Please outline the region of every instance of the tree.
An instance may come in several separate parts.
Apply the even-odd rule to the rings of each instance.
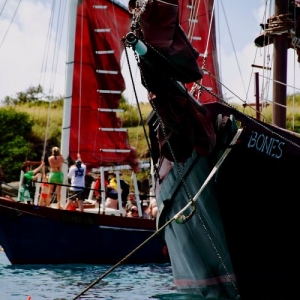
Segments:
[[[21,105],[25,104],[42,105],[48,105],[49,101],[55,102],[56,107],[57,106],[62,106],[63,101],[63,97],[58,97],[48,96],[44,94],[43,89],[41,85],[36,86],[38,87],[30,87],[25,91],[23,91],[17,92],[15,97],[10,96],[6,96],[3,101],[4,105],[9,106]]]
[[[26,160],[31,160],[36,159],[37,155],[34,150],[34,146],[29,141],[32,134],[32,129],[33,123],[30,119],[29,115],[25,113],[21,113],[16,111],[10,107],[0,108],[0,132],[1,140],[0,149],[1,165],[6,177],[7,182],[14,181],[18,180],[20,175],[20,170],[22,163]]]

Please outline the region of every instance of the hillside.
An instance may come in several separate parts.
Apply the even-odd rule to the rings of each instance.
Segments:
[[[15,109],[20,112],[24,112],[29,114],[30,118],[33,122],[33,135],[44,142],[47,134],[47,139],[51,139],[60,140],[62,122],[63,108],[61,104],[55,103],[49,105],[45,104],[41,105],[35,105],[31,103],[28,103],[16,106]],[[132,146],[136,147],[140,158],[145,157],[148,150],[148,146],[144,137],[144,133],[138,114],[136,107],[130,107],[130,114],[124,112],[124,116],[121,112],[119,116],[123,121],[123,127],[128,128],[129,142]],[[150,103],[142,103],[140,107],[144,122],[145,122],[152,109]]]
[[[17,105],[14,107],[16,111],[26,113],[30,116],[30,119],[33,123],[33,132],[34,140],[40,142],[35,142],[36,147],[39,144],[37,151],[41,151],[46,139],[48,144],[53,144],[60,145],[63,109],[62,102],[58,101],[50,104],[46,103],[26,103]],[[126,105],[124,108],[124,113],[120,113],[119,116],[123,121],[123,127],[128,128],[129,144],[134,147],[137,149],[138,156],[141,161],[144,161],[148,152],[148,146],[145,137],[143,128],[141,124],[137,108],[133,106]],[[152,109],[150,103],[142,103],[140,107],[144,123]],[[149,172],[140,172],[137,176],[138,179],[142,179],[148,176]],[[131,172],[123,172],[125,180],[130,180]],[[148,127],[146,124],[146,131],[148,131]]]
[[[8,98],[5,106],[1,108],[0,132],[2,140],[2,145],[0,145],[1,164],[4,171],[7,176],[7,182],[16,181],[19,177],[21,164],[26,160],[32,160],[36,161],[40,160],[46,147],[47,154],[53,146],[61,145],[61,135],[63,108],[63,99],[57,99],[47,102],[38,101],[30,94],[26,93],[17,99]],[[137,149],[138,156],[140,160],[145,161],[149,150],[140,118],[137,107],[129,104],[122,98],[121,107],[125,111],[119,115],[123,122],[123,127],[128,128],[129,143]],[[298,93],[287,98],[287,129],[300,133],[300,97]],[[271,124],[272,109],[272,105],[267,105],[261,113],[261,119]],[[152,110],[150,103],[141,103],[140,109],[144,123]],[[256,113],[253,105],[241,106],[243,105],[232,104],[239,110],[255,117]],[[138,174],[138,179],[143,178],[149,174]],[[146,132],[149,127],[146,125]],[[30,129],[32,126],[32,133]]]

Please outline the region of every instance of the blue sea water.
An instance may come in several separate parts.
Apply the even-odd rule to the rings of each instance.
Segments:
[[[106,276],[102,276],[113,266],[105,265],[31,265],[22,266],[11,265],[3,251],[0,251],[0,300],[43,300],[48,299],[55,300],[59,300],[82,299],[128,299],[133,300],[156,299],[165,300],[200,299],[189,295],[178,294],[173,284],[171,268],[170,264],[127,265],[120,265]],[[100,278],[103,278],[91,288],[87,288]],[[87,289],[87,291],[79,297],[77,296]]]

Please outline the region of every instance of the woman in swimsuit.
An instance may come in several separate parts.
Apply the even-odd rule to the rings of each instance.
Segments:
[[[56,191],[58,207],[59,209],[63,209],[62,208],[60,204],[61,196],[61,185],[59,184],[63,184],[64,178],[62,170],[62,166],[64,162],[64,158],[62,156],[58,147],[53,147],[52,150],[52,154],[49,158],[48,156],[48,160],[50,167],[49,180],[50,186],[49,193],[49,197],[51,197],[54,187],[55,183],[59,185],[56,185]]]
[[[49,188],[48,177],[45,173],[42,179],[41,189],[40,193],[39,202],[39,206],[50,206]]]

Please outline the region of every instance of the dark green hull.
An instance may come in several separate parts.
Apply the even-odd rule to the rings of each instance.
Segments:
[[[296,272],[300,266],[297,257],[298,251],[295,245],[299,226],[297,204],[298,187],[300,164],[300,138],[286,131],[244,118],[245,127],[237,143],[233,147],[210,181],[203,188],[202,186],[223,151],[219,150],[219,156],[214,153],[206,157],[196,155],[183,163],[182,175],[193,198],[201,187],[204,189],[196,200],[196,211],[191,219],[183,224],[178,224],[174,221],[164,229],[164,237],[168,246],[175,283],[181,292],[196,293],[206,298],[215,297],[231,299],[291,299],[297,297]],[[190,202],[183,184],[175,167],[169,171],[170,164],[165,159],[160,168],[160,174],[163,181],[157,185],[157,198],[160,208],[159,226],[162,226]],[[214,117],[216,112],[228,114],[228,108],[218,104],[207,106]],[[236,118],[244,117],[236,112]],[[185,214],[190,213],[190,208]]]

